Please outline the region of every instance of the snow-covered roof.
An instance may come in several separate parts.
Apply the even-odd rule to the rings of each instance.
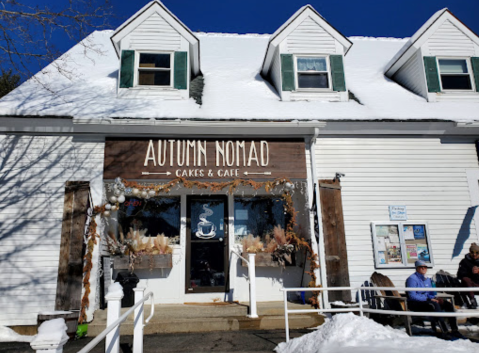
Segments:
[[[89,46],[100,50],[85,55],[85,46],[80,43],[36,76],[43,84],[34,79],[29,80],[0,100],[0,116],[71,116],[77,119],[134,118],[200,119],[207,120],[229,119],[268,120],[363,120],[394,119],[399,120],[416,119],[466,121],[479,120],[479,104],[470,102],[448,102],[430,103],[399,85],[384,75],[386,65],[408,39],[377,38],[349,37],[354,44],[345,59],[345,73],[349,88],[359,101],[339,102],[300,101],[287,102],[281,101],[276,91],[260,74],[265,52],[270,36],[253,34],[238,35],[234,34],[197,33],[202,46],[201,57],[205,85],[203,90],[202,105],[196,104],[194,99],[184,100],[162,100],[155,97],[124,99],[117,97],[118,58],[110,41],[111,31],[95,32],[85,40]],[[61,75],[55,65],[60,66],[71,72],[71,80]]]

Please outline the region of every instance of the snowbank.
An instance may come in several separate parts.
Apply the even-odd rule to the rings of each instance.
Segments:
[[[68,339],[68,335],[66,334],[67,328],[66,324],[64,319],[60,318],[43,322],[38,329],[38,333],[30,344],[34,345],[39,343],[52,342],[59,342],[63,340]]]
[[[108,291],[107,295],[114,296],[122,296],[123,294],[123,289],[120,283],[119,282],[115,282],[108,287]]]
[[[0,342],[31,342],[34,337],[35,336],[27,336],[21,335],[9,328],[4,326],[0,326]]]
[[[433,337],[410,337],[405,333],[394,329],[388,326],[383,326],[367,318],[348,313],[336,315],[321,326],[314,332],[292,340],[287,343],[281,343],[274,349],[278,353],[353,353],[381,353],[424,352],[431,353],[456,352],[479,353],[479,344],[466,340],[446,341]]]

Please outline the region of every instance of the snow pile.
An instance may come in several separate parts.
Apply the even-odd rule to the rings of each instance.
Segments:
[[[35,337],[33,336],[27,336],[21,335],[9,328],[4,326],[0,326],[0,342],[29,342]]]
[[[72,312],[70,311],[42,311],[37,314],[42,315],[63,315],[72,314]]]
[[[122,296],[123,294],[123,289],[120,283],[119,282],[115,282],[108,287],[108,296]]]
[[[355,302],[349,303],[345,303],[342,301],[335,301],[330,303],[332,305],[344,307],[359,307],[359,303]],[[365,306],[369,303],[366,301],[364,301],[362,302],[363,306]]]
[[[68,335],[66,333],[67,327],[64,319],[60,318],[43,322],[38,329],[38,333],[35,337],[31,343],[32,346],[36,344],[49,343],[54,343],[59,342],[63,340],[68,339]]]
[[[385,353],[420,352],[435,353],[450,352],[479,353],[479,344],[466,340],[446,341],[433,337],[410,337],[405,333],[394,329],[388,326],[383,326],[367,318],[348,313],[337,315],[320,327],[314,332],[292,340],[287,343],[281,343],[274,349],[278,353],[353,353]]]

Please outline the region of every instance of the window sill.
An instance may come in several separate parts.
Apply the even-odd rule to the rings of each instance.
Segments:
[[[127,89],[130,90],[134,90],[132,91],[139,90],[145,90],[164,91],[177,91],[179,90],[172,87],[151,86],[134,86],[136,87],[131,87]]]
[[[452,90],[449,90],[445,91],[437,92],[438,95],[462,95],[475,96],[479,95],[479,92],[471,91],[470,90],[464,91],[458,90],[450,91]]]
[[[308,89],[304,88],[302,89],[298,89],[292,92],[305,93],[337,93],[337,91],[333,91],[332,89]]]

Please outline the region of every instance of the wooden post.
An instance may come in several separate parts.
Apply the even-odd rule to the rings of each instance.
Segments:
[[[250,288],[250,310],[249,317],[252,318],[258,318],[257,312],[256,295],[256,289],[255,260],[256,254],[252,253],[248,253],[248,273]]]
[[[134,312],[134,328],[133,349],[133,353],[143,353],[143,346],[144,324],[144,304],[136,308]],[[138,287],[133,289],[135,296],[135,304],[143,300],[146,287]]]
[[[323,233],[326,259],[327,287],[350,287],[347,251],[341,195],[341,186],[339,180],[319,180],[320,199],[322,216]],[[340,301],[347,302],[351,301],[351,291],[332,291],[328,293],[329,301]]]
[[[39,328],[39,332],[34,338],[30,344],[31,348],[37,352],[46,353],[63,353],[63,346],[67,343],[68,339],[68,335],[66,333],[67,328],[64,319],[59,319],[55,319],[43,322]],[[65,331],[62,332],[62,325]]]
[[[83,181],[70,181],[66,183],[65,191],[62,227],[60,254],[55,305],[55,310],[80,310],[81,304],[82,281],[83,271],[83,252],[85,229],[87,218],[87,210],[89,206],[89,197],[90,189],[89,182]]]
[[[107,323],[106,327],[110,326],[119,319],[121,312],[121,300],[124,295],[122,290],[118,291],[109,292],[105,297],[107,304]],[[120,324],[115,329],[108,333],[105,339],[105,353],[119,353],[120,343]]]

